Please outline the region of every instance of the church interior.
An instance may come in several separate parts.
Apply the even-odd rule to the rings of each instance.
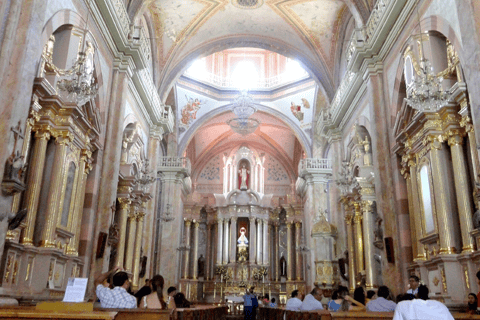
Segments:
[[[0,169],[3,173],[0,198],[0,296],[25,301],[62,300],[69,277],[88,278],[87,299],[94,299],[94,277],[118,266],[130,274],[134,291],[158,273],[165,278],[165,287],[176,286],[191,301],[213,303],[227,296],[241,296],[249,286],[284,303],[294,289],[307,293],[316,285],[327,294],[339,285],[374,289],[386,284],[395,295],[406,291],[409,275],[417,275],[430,289],[431,297],[453,307],[465,304],[469,292],[479,292],[475,275],[480,268],[480,118],[480,87],[475,84],[480,75],[480,2],[472,0],[6,0],[0,1],[0,136]]]

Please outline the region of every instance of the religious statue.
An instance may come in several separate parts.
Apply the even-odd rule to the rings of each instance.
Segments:
[[[282,252],[282,255],[280,259],[280,275],[282,276],[286,276],[287,268],[287,263],[285,258]]]
[[[198,277],[205,277],[205,259],[201,253],[199,260],[198,258]]]
[[[248,247],[248,240],[246,236],[245,235],[246,231],[246,227],[241,227],[240,230],[241,235],[240,236],[237,241],[238,255],[238,262],[243,262],[247,261],[248,253],[247,249]]]
[[[248,178],[248,174],[250,174],[250,171],[246,169],[245,164],[243,164],[242,168],[238,171],[240,180],[240,190],[247,190],[248,188],[248,181],[247,183]]]

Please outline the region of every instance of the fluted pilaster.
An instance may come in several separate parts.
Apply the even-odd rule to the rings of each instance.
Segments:
[[[117,247],[117,254],[115,258],[115,266],[118,267],[123,268],[124,265],[125,251],[126,236],[128,216],[130,212],[130,208],[131,200],[127,198],[118,198],[119,204],[119,226],[118,224],[119,232],[119,239]]]

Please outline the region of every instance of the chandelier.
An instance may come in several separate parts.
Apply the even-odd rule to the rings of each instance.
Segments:
[[[433,73],[433,69],[430,62],[425,58],[421,58],[419,65],[419,71],[411,82],[410,86],[407,87],[407,96],[405,99],[408,105],[417,110],[423,112],[428,111],[435,112],[444,107],[447,103],[450,95],[449,91],[443,90],[442,86],[443,76],[438,76]]]
[[[57,84],[57,87],[60,91],[61,96],[62,96],[68,100],[75,102],[78,106],[82,106],[96,96],[98,92],[98,86],[94,77],[94,67],[93,58],[95,50],[91,42],[85,40],[87,32],[85,32],[82,52],[77,53],[77,57],[71,69],[59,71],[60,79]]]
[[[253,133],[261,123],[257,120],[249,117],[257,111],[253,104],[253,98],[246,91],[242,91],[242,93],[235,98],[233,104],[233,108],[232,110],[236,117],[227,121],[227,123],[231,128],[235,132],[241,135],[247,135]]]

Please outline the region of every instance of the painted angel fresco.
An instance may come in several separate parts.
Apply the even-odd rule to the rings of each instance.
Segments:
[[[197,98],[193,99],[186,96],[187,100],[187,104],[181,109],[181,118],[180,120],[182,124],[186,126],[190,125],[192,121],[196,119],[196,117],[197,113],[201,106],[201,105],[205,104],[205,102],[200,100]]]
[[[296,105],[292,100],[290,108],[293,115],[301,122],[302,122],[304,117],[304,113],[302,112],[302,108],[300,105]]]

